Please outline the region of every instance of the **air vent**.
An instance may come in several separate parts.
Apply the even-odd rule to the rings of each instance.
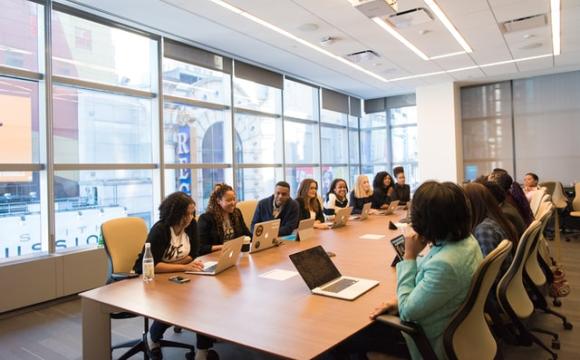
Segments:
[[[546,14],[537,14],[539,15],[530,16],[511,20],[504,22],[500,24],[500,28],[503,33],[512,33],[542,27],[547,25],[547,18]]]
[[[351,0],[351,2],[355,8],[369,18],[382,17],[390,15],[396,13],[398,9],[398,5],[397,0],[359,0],[358,2]]]
[[[375,52],[371,50],[363,50],[365,51],[361,51],[349,54],[345,56],[347,59],[354,63],[362,63],[374,61],[380,59],[380,56]]]
[[[424,8],[416,8],[390,15],[387,19],[391,24],[397,28],[402,29],[407,28],[426,23],[433,21],[432,15]]]

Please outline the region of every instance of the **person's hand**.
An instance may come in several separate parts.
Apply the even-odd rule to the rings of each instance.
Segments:
[[[409,236],[405,236],[405,249],[404,260],[415,260],[417,257],[426,246],[426,241],[422,237],[415,233]]]
[[[372,311],[369,316],[370,319],[373,320],[378,316],[389,312],[396,312],[398,308],[396,301],[389,301],[387,302],[383,302]]]
[[[314,224],[314,228],[318,229],[325,230],[329,229],[329,225],[325,223],[317,222]]]
[[[224,245],[213,245],[211,248],[211,250],[212,252],[217,251],[221,251],[223,246]]]
[[[202,271],[204,267],[203,262],[199,260],[194,260],[189,263],[184,265],[184,271]]]

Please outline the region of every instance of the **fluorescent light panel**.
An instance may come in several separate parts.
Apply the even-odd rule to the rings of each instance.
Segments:
[[[423,0],[435,14],[447,29],[461,46],[467,53],[471,53],[472,51],[471,47],[470,47],[462,36],[457,30],[438,5],[434,0]]]
[[[385,21],[378,17],[371,19],[378,25],[398,40],[417,55],[424,60],[429,60],[428,56],[421,51],[405,38],[398,32],[389,24]]]
[[[310,43],[270,23],[244,11],[229,4],[221,0],[208,0],[213,3],[274,31],[303,45],[343,63],[364,73],[384,82],[392,82],[432,76],[468,70],[478,68],[484,68],[506,64],[533,60],[552,56],[552,54],[547,54],[529,57],[471,66],[448,70],[434,72],[389,79],[382,77],[324,49]],[[411,49],[416,49],[418,55],[425,58],[424,60],[441,58],[463,54],[464,52],[460,52],[441,55],[429,58],[392,28],[385,22],[378,18],[372,20],[387,31],[392,30],[395,37],[405,44],[405,42],[409,44]],[[556,8],[555,5],[552,9],[558,9],[558,25],[559,23],[559,0],[550,0],[558,3]]]
[[[561,51],[561,44],[560,33],[561,29],[560,8],[560,0],[551,0],[550,3],[551,17],[553,52],[554,55],[560,55]]]

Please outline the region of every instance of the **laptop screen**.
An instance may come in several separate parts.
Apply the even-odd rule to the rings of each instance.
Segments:
[[[293,254],[289,256],[294,265],[303,279],[311,290],[340,277],[341,274],[325,251],[321,246],[318,246]]]

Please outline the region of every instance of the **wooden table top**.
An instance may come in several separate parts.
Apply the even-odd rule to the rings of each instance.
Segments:
[[[192,281],[179,285],[167,280],[171,274],[157,274],[153,282],[146,284],[139,278],[122,281],[82,293],[82,297],[170,323],[188,329],[241,345],[284,357],[304,359],[319,355],[369,324],[369,313],[380,303],[395,296],[396,290],[396,272],[390,265],[395,253],[389,241],[401,232],[387,229],[389,220],[394,222],[407,212],[399,210],[392,216],[372,216],[364,221],[350,221],[347,226],[333,230],[315,230],[314,238],[304,242],[286,242],[281,246],[241,257],[238,265],[216,276],[186,275]],[[320,244],[337,255],[332,259],[343,275],[379,280],[380,285],[353,301],[342,300],[312,294],[300,276],[296,276],[284,281],[265,279],[258,276],[275,268],[296,271],[288,255]],[[385,234],[385,238],[381,240],[364,240],[359,237],[365,234]]]

